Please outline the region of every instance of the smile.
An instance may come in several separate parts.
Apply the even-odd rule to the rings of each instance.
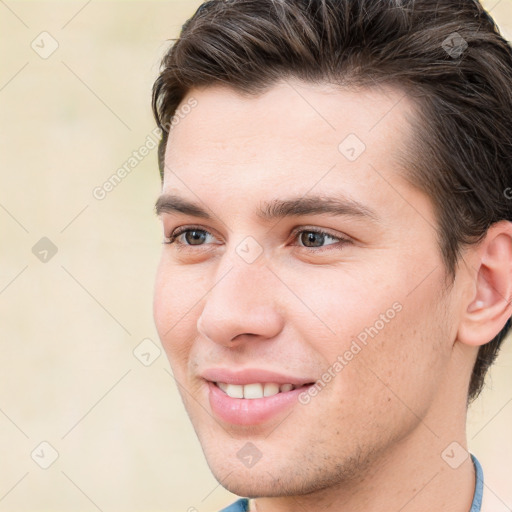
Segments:
[[[269,383],[231,384],[207,381],[208,399],[213,416],[219,420],[230,425],[238,425],[243,426],[263,424],[283,415],[295,406],[298,402],[299,395],[309,388],[312,384],[295,385],[288,383],[281,384]]]
[[[283,384],[271,383],[252,383],[243,385],[235,384],[231,384],[220,382],[215,382],[215,385],[223,391],[227,395],[232,398],[245,399],[259,399],[276,395],[279,393],[283,393],[291,391],[299,387],[305,387],[303,386],[298,386],[288,383]]]

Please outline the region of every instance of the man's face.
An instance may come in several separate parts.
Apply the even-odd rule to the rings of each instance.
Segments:
[[[457,303],[445,289],[444,268],[437,242],[433,208],[427,196],[407,183],[399,174],[398,157],[408,141],[409,129],[405,114],[412,115],[411,103],[398,91],[343,90],[291,81],[277,85],[255,98],[219,86],[192,90],[186,100],[194,97],[198,105],[172,129],[167,148],[161,215],[166,238],[182,226],[191,230],[164,246],[156,281],[154,312],[157,328],[187,410],[214,475],[232,492],[244,496],[302,494],[358,477],[371,462],[387,454],[402,441],[417,435],[432,443],[426,420],[440,417],[444,402],[440,390],[452,377],[446,373],[457,329]],[[196,204],[208,217],[189,210],[177,211],[171,195]],[[341,203],[337,212],[318,212],[329,197]],[[286,204],[280,211],[273,203],[301,199],[304,207],[300,212]],[[278,384],[294,383],[297,388],[274,395]],[[236,398],[242,395],[257,397],[266,389],[265,398]]]

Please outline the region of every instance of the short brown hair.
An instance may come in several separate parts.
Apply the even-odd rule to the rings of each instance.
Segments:
[[[288,76],[314,83],[325,82],[342,85],[367,86],[386,84],[402,88],[417,105],[417,123],[412,123],[415,145],[411,152],[415,157],[406,162],[409,181],[429,195],[436,209],[439,243],[448,274],[453,278],[463,246],[481,241],[490,225],[503,219],[512,220],[512,199],[505,192],[511,186],[512,156],[512,51],[491,17],[476,0],[300,0],[214,0],[205,2],[183,26],[180,35],[163,59],[160,74],[154,84],[152,106],[162,137],[158,152],[160,172],[163,179],[165,149],[173,114],[191,87],[224,84],[240,92],[255,95]],[[510,325],[510,318],[500,333],[491,341],[480,348],[468,391],[468,404],[480,393],[487,370],[494,361]]]

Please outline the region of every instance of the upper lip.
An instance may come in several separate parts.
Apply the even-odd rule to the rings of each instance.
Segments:
[[[263,369],[249,368],[234,370],[226,368],[210,368],[201,373],[201,377],[208,381],[242,385],[254,383],[265,383],[288,384],[292,384],[296,386],[313,383],[317,379],[309,378],[302,378],[289,375],[285,375],[280,373]]]

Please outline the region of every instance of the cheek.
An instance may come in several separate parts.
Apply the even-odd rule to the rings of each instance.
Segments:
[[[157,272],[154,290],[153,313],[155,324],[158,334],[172,366],[185,362],[193,339],[197,321],[194,306],[198,301],[198,292],[190,284],[190,278],[182,271],[164,263],[160,264]]]
[[[325,359],[333,363],[339,355],[350,349],[353,340],[372,340],[372,334],[379,337],[401,315],[397,310],[401,307],[398,299],[402,296],[402,285],[398,282],[386,282],[373,266],[351,265],[347,264],[345,269],[342,265],[330,269],[323,267],[302,269],[297,279],[297,273],[281,271],[283,281],[290,284],[295,296],[290,299],[290,313],[293,312],[298,324],[305,329],[306,338]],[[282,289],[283,296],[291,295],[289,290]]]
[[[416,424],[418,420],[426,415],[431,404],[439,391],[440,384],[448,367],[450,356],[450,344],[451,329],[446,317],[446,312],[449,308],[445,302],[440,302],[435,289],[418,291],[416,296],[403,297],[401,301],[401,310],[381,330],[377,329],[384,324],[373,323],[377,330],[364,330],[368,334],[367,343],[359,354],[361,364],[354,364],[352,375],[356,389],[351,390],[356,396],[371,397],[375,418],[380,422],[395,421],[398,417],[403,424]]]
[[[172,311],[172,303],[174,295],[172,292],[171,276],[166,273],[164,269],[164,265],[160,261],[157,271],[155,280],[153,302],[153,316],[158,333],[162,342],[164,341],[164,335],[171,325],[169,321],[169,312]]]
[[[342,363],[331,371],[336,374],[329,385],[332,392],[321,392],[318,397],[317,410],[322,409],[326,418],[325,429],[330,432],[334,428],[342,433],[339,441],[341,451],[346,440],[343,433],[352,432],[358,443],[369,446],[383,446],[403,437],[416,428],[427,414],[436,392],[436,385],[432,378],[431,367],[439,364],[435,350],[426,344],[431,343],[428,333],[421,333],[409,324],[408,317],[413,312],[404,306],[403,310],[380,331],[369,331],[365,344],[356,339],[354,346],[349,335],[338,341],[340,349],[331,351],[328,358],[333,363],[340,354]],[[433,379],[438,382],[442,378],[439,374]]]
[[[366,409],[370,414],[373,406],[380,411],[396,409],[397,414],[408,412],[401,400],[413,409],[416,403],[422,410],[432,398],[449,358],[449,325],[447,319],[448,304],[440,299],[437,275],[410,294],[418,282],[417,273],[410,271],[403,265],[395,270],[390,263],[389,267],[395,271],[383,275],[370,268],[363,272],[344,272],[339,268],[325,274],[325,270],[310,274],[307,279],[296,280],[294,290],[308,306],[302,322],[312,334],[314,324],[317,334],[306,337],[325,363],[325,370],[335,375],[332,385],[337,390],[335,395],[352,404],[354,410]],[[400,279],[390,279],[394,275]]]

